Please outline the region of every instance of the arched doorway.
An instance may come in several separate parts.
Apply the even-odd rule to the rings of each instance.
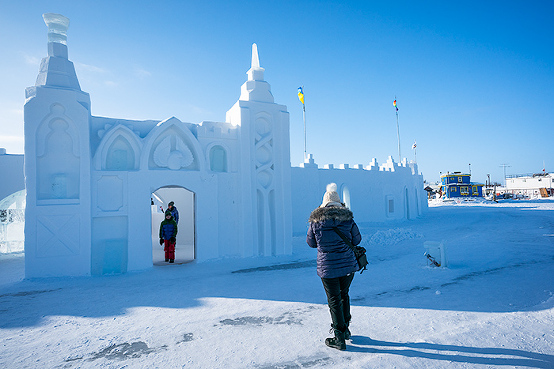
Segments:
[[[163,247],[159,242],[159,231],[161,222],[164,220],[164,212],[167,210],[169,202],[173,201],[179,213],[178,231],[175,254],[175,264],[182,264],[194,261],[196,252],[195,245],[195,193],[183,187],[175,186],[164,186],[153,192],[151,196],[152,234],[152,261],[154,265],[166,265]]]

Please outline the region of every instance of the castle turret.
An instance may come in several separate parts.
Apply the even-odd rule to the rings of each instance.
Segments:
[[[274,99],[270,87],[269,83],[264,80],[264,73],[265,69],[260,67],[257,45],[254,43],[252,46],[252,57],[251,68],[247,71],[248,79],[241,87],[241,95],[239,100],[246,101],[256,101],[261,102],[274,103]]]
[[[48,13],[43,15],[43,19],[48,27],[48,56],[42,59],[38,77],[35,86],[46,86],[62,88],[68,88],[74,90],[81,90],[79,84],[72,61],[68,61],[67,34],[67,30],[69,26],[69,19],[59,14]]]
[[[243,255],[273,255],[291,252],[292,227],[291,220],[290,171],[290,154],[289,115],[286,106],[275,104],[270,86],[264,79],[264,69],[260,67],[257,46],[253,43],[251,68],[247,73],[249,79],[242,85],[240,98],[227,113],[227,121],[240,128],[240,166],[243,174],[241,188],[243,226],[241,230],[241,242],[246,247],[243,251]]]
[[[90,169],[91,156],[90,149],[90,96],[81,90],[72,61],[68,61],[67,35],[69,19],[61,15],[49,13],[42,15],[48,28],[48,56],[43,58],[35,86],[26,89],[26,101],[24,109],[25,135],[25,170],[27,197],[25,232],[26,276],[90,275],[91,216]]]

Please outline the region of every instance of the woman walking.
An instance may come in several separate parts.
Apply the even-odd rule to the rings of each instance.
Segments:
[[[307,242],[309,246],[318,250],[317,261],[317,274],[321,279],[326,293],[332,321],[332,328],[335,336],[324,340],[327,346],[341,350],[346,350],[345,340],[349,340],[351,335],[349,329],[351,317],[350,310],[349,289],[355,272],[359,270],[358,264],[353,251],[342,239],[339,232],[351,241],[353,245],[358,245],[361,241],[361,235],[357,226],[353,219],[353,214],[340,200],[335,182],[327,185],[322,204],[311,213],[309,220],[310,225],[307,234]]]

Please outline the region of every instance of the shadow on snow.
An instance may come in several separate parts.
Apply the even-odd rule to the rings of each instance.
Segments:
[[[426,343],[414,343],[408,342],[404,343],[373,340],[368,337],[360,336],[352,336],[352,345],[348,345],[348,351],[375,354],[386,354],[395,355],[413,358],[419,358],[451,362],[498,366],[544,368],[550,368],[554,367],[554,356],[550,355],[513,349],[472,347]]]

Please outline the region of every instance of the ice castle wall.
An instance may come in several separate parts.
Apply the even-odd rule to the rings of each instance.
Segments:
[[[427,211],[427,202],[423,184],[423,176],[417,172],[417,163],[395,163],[391,156],[383,166],[378,166],[375,158],[368,166],[358,165],[351,167],[347,164],[343,164],[337,168],[332,165],[326,165],[320,169],[311,156],[301,167],[292,167],[292,201],[294,210],[292,218],[294,235],[305,234],[308,226],[307,220],[311,212],[321,204],[326,185],[330,183],[336,183],[341,200],[353,211],[356,222],[382,222],[390,220],[413,219]]]
[[[36,84],[26,90],[25,117],[25,167],[27,198],[25,233],[26,277],[34,277],[120,273],[152,267],[152,247],[153,233],[151,197],[160,188],[183,188],[194,193],[193,201],[195,254],[197,261],[225,257],[271,256],[291,253],[292,234],[305,231],[306,217],[320,202],[327,182],[336,182],[347,205],[353,209],[358,221],[410,218],[423,212],[422,180],[416,165],[396,164],[391,159],[379,168],[375,160],[366,168],[319,168],[312,158],[300,168],[291,168],[290,157],[289,114],[286,107],[275,103],[269,84],[264,79],[264,69],[260,67],[256,44],[252,45],[252,64],[238,100],[227,113],[225,122],[185,123],[174,117],[161,121],[142,121],[97,117],[90,115],[90,96],[81,90],[72,63],[68,60],[67,45],[60,41],[59,30],[69,25],[69,20],[61,15],[46,14],[46,25],[56,24],[56,33],[48,44],[48,56],[43,59]]]

